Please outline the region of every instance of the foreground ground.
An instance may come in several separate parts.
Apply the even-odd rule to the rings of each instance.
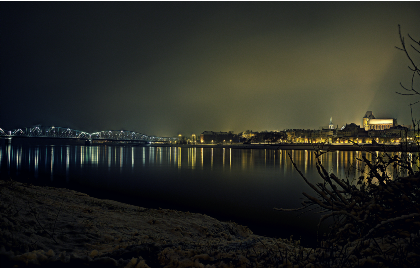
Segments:
[[[0,252],[2,264],[23,266],[27,265],[59,263],[64,264],[82,263],[86,265],[145,267],[203,267],[207,266],[222,267],[248,266],[252,263],[264,265],[265,259],[270,258],[268,252],[273,250],[294,251],[299,248],[295,242],[258,236],[252,233],[247,227],[231,222],[221,222],[211,217],[200,214],[163,209],[149,209],[125,204],[109,200],[100,200],[72,190],[48,187],[40,187],[11,181],[7,182],[0,180]]]
[[[394,237],[383,237],[365,240],[356,240],[342,247],[333,245],[329,248],[310,249],[301,247],[297,241],[263,237],[253,234],[247,227],[231,222],[222,222],[206,215],[163,209],[149,209],[125,204],[109,200],[100,200],[72,190],[48,187],[40,187],[13,181],[0,181],[0,267],[23,267],[40,265],[54,267],[206,267],[390,267],[394,267],[396,263],[406,263],[402,267],[408,267],[418,262],[420,256],[412,251],[413,240],[418,240],[419,232],[415,231],[406,239],[398,239]]]

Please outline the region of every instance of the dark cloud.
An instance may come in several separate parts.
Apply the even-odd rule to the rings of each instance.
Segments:
[[[188,134],[211,130],[219,131],[268,130],[291,128],[317,128],[328,123],[332,115],[334,124],[361,123],[361,118],[367,110],[372,110],[376,116],[396,117],[399,123],[410,123],[409,98],[397,95],[400,81],[409,83],[410,75],[404,54],[394,48],[399,42],[397,25],[401,24],[404,32],[420,39],[420,4],[416,2],[346,2],[298,3],[292,2],[216,2],[175,3],[169,2],[72,2],[38,3],[2,2],[0,10],[0,71],[1,101],[0,127],[7,128],[36,124],[69,126],[89,131],[124,128],[152,135],[173,136],[179,133]]]

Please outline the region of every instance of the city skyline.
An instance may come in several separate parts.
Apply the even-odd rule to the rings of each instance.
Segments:
[[[59,125],[91,132],[107,129],[124,129],[161,137],[173,136],[179,134],[198,134],[206,130],[239,132],[249,130],[315,129],[327,125],[330,117],[339,128],[347,123],[361,124],[361,117],[368,111],[374,111],[377,118],[397,118],[400,125],[411,124],[410,105],[412,98],[394,93],[403,91],[399,84],[409,85],[411,78],[405,53],[394,48],[400,45],[398,29],[400,23],[403,37],[410,33],[415,39],[420,39],[420,18],[417,13],[420,8],[419,2],[314,2],[211,2],[152,2],[98,3],[80,2],[34,3],[2,2],[0,12],[0,28],[2,36],[0,54],[0,86],[1,90],[0,127],[7,129],[37,125]],[[420,114],[418,105],[413,107],[413,115]]]
[[[30,129],[42,127],[48,129],[46,128],[68,129],[73,131],[77,131],[81,133],[94,134],[101,132],[108,131],[116,131],[135,132],[139,134],[143,134],[149,136],[157,136],[155,135],[149,135],[146,133],[140,131],[140,132],[128,129],[115,129],[99,130],[95,130],[91,132],[86,131],[82,129],[73,129],[66,126],[59,126],[57,125],[53,126],[49,126],[38,124],[30,126],[24,126],[16,124],[17,127],[10,129],[2,128],[0,125],[0,137],[3,132],[11,132],[20,130],[25,129]],[[330,117],[329,124],[325,124],[312,129],[307,127],[295,128],[268,129],[263,130],[261,129],[254,130],[246,127],[241,130],[237,131],[227,130],[219,130],[225,132],[242,133],[247,131],[264,132],[273,132],[284,131],[292,129],[307,130],[330,129],[338,129],[343,128],[347,125],[354,124],[364,127],[364,120],[361,125],[356,122],[346,122],[344,125],[340,126],[338,124],[334,124],[332,117]],[[189,136],[197,134],[195,133],[184,133],[178,132],[171,135],[165,137],[177,137],[180,135],[185,136]],[[200,133],[208,131],[216,131],[215,130],[202,130],[196,133]],[[407,124],[401,126],[412,128],[411,124]],[[394,120],[397,122],[396,118],[392,117],[391,119],[385,119],[388,120]],[[366,114],[370,112],[372,114],[369,110]],[[402,124],[394,124],[396,125],[400,125]],[[382,119],[376,119],[379,120],[384,120]]]
[[[169,138],[190,137],[196,137],[196,133],[177,133],[170,136],[162,137],[158,137],[155,135],[149,135],[146,133],[141,133],[134,131],[125,129],[115,130],[98,130],[90,133],[80,129],[71,129],[64,126],[48,126],[37,125],[33,126],[23,126],[13,129],[4,129],[0,127],[0,136],[10,135],[41,136],[48,136],[67,137],[70,132],[72,137],[87,138],[104,136],[114,135],[127,137],[132,136],[136,139],[159,138]],[[348,126],[356,126],[367,131],[370,130],[384,130],[396,127],[399,129],[400,127],[412,129],[412,125],[399,125],[396,118],[376,118],[372,111],[367,111],[365,115],[362,119],[362,124],[359,125],[353,122],[347,123],[340,128],[337,124],[335,127],[331,116],[329,121],[329,125],[320,126],[316,129],[302,128],[297,129],[285,128],[280,130],[276,129],[264,130],[256,130],[248,129],[237,132],[233,131],[226,131],[202,130],[197,133],[205,134],[206,132],[217,133],[243,134],[250,133],[284,132],[292,130],[317,131],[320,130],[324,131],[337,130],[341,130]],[[107,132],[111,133],[108,135]]]

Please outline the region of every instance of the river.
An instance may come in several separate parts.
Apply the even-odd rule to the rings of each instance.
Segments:
[[[93,197],[111,199],[140,206],[152,208],[167,208],[206,214],[224,221],[230,220],[249,227],[254,233],[267,236],[287,238],[292,235],[296,238],[302,237],[302,244],[311,246],[315,244],[319,215],[312,212],[302,213],[296,212],[281,212],[273,210],[274,207],[291,208],[299,208],[302,197],[302,192],[313,193],[293,166],[289,154],[301,172],[313,183],[322,182],[317,172],[314,151],[306,150],[208,148],[156,147],[126,146],[56,146],[2,145],[0,152],[0,174],[2,179],[12,178],[19,181],[40,185],[68,188],[87,193]],[[353,179],[361,175],[364,168],[356,158],[361,158],[362,154],[373,157],[368,153],[357,151],[338,151],[326,153],[322,157],[322,163],[329,172],[334,172],[338,177]]]

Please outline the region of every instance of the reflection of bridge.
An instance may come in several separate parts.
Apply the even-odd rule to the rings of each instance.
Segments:
[[[0,127],[0,137],[35,137],[58,138],[66,138],[90,140],[102,140],[125,141],[160,142],[170,142],[177,141],[179,138],[169,137],[162,137],[150,136],[140,133],[132,131],[122,130],[112,130],[102,131],[91,133],[73,129],[61,127],[54,127],[56,126],[47,127],[38,125],[33,127],[27,128],[20,128],[12,130],[4,130]]]

